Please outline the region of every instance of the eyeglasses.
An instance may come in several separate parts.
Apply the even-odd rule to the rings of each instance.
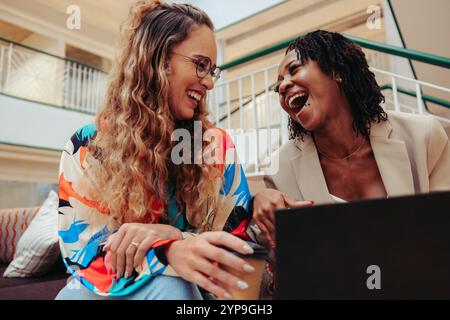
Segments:
[[[182,57],[183,57],[187,60],[195,64],[196,66],[196,73],[198,78],[202,79],[208,75],[209,74],[211,75],[214,82],[216,82],[220,77],[221,73],[221,69],[215,65],[212,64],[211,60],[207,57],[202,57],[194,58],[181,54],[174,52],[171,53]]]

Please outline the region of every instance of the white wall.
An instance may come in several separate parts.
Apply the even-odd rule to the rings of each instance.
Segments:
[[[11,97],[0,94],[0,142],[33,147],[62,150],[65,144],[74,132],[79,128],[94,121],[94,116],[55,107],[48,106]]]
[[[448,32],[450,29],[450,21],[448,17],[450,10],[450,1],[446,0],[431,0],[427,1],[417,0],[390,0],[399,24],[400,29],[404,39],[406,47],[410,49],[421,51],[440,56],[446,57],[450,57],[450,43],[448,40]],[[417,77],[420,80],[448,88],[450,87],[450,70],[416,61],[412,61]],[[450,93],[444,91],[423,86],[423,93],[442,99],[450,101]],[[426,103],[432,112],[449,119],[450,115],[450,110],[431,103]]]
[[[391,11],[387,1],[384,0],[384,7],[385,11],[384,14],[386,43],[399,47],[403,47],[402,41],[396,25]],[[405,76],[410,78],[414,78],[414,76],[410,65],[408,59],[391,55],[389,55],[390,69],[391,72]],[[411,88],[415,88],[410,83],[406,82],[401,84],[404,86],[408,86]]]
[[[65,43],[62,41],[57,39],[53,39],[36,33],[32,33],[32,34],[22,41],[21,40],[21,44],[52,54],[63,57],[65,54]]]

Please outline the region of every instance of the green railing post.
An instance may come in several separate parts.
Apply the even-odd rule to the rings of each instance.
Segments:
[[[450,69],[450,58],[435,55],[423,52],[395,46],[371,40],[365,39],[350,35],[344,34],[344,36],[353,41],[362,47],[384,53],[406,58],[412,60],[419,61],[428,64]],[[290,43],[298,37],[294,37],[265,48],[264,48],[253,53],[224,64],[219,67],[223,70],[226,70],[265,56],[283,49],[287,47]],[[422,99],[445,107],[450,109],[450,102],[442,99],[427,95],[422,95]],[[416,93],[413,91],[398,87],[397,91],[408,95],[416,97]],[[392,85],[388,84],[381,87],[381,90],[392,89]]]
[[[450,69],[450,58],[435,55],[423,52],[395,46],[371,40],[364,39],[350,35],[344,34],[344,36],[365,48],[414,60]],[[257,51],[253,53],[224,64],[221,67],[222,71],[237,66],[280,50],[286,48],[290,42],[296,39],[298,37],[294,37],[269,47]]]
[[[423,94],[422,95],[422,99],[425,101],[437,104],[439,105],[450,109],[450,103],[449,101],[434,97],[429,95]],[[417,95],[415,91],[407,89],[400,87],[397,86],[397,91],[410,96],[418,98],[417,97]],[[392,84],[387,84],[380,86],[381,91],[386,90],[391,90],[393,89]]]

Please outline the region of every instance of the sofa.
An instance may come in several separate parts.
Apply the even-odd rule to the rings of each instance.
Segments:
[[[4,278],[3,275],[7,267],[7,264],[0,264],[0,300],[53,300],[61,289],[65,286],[68,277],[65,266],[61,258],[55,263],[52,267],[45,275],[41,276],[21,278]]]
[[[18,208],[0,209],[0,300],[52,300],[65,285],[69,276],[60,254],[58,239],[57,223],[58,219],[58,196],[55,191],[51,191],[42,206],[30,208]]]

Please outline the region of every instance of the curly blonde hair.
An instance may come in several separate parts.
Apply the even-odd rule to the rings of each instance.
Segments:
[[[88,175],[90,181],[94,186],[94,194],[98,201],[108,207],[107,211],[117,226],[127,222],[155,223],[167,217],[167,191],[170,183],[175,184],[175,194],[180,213],[185,211],[190,224],[203,230],[208,230],[217,205],[214,200],[220,185],[218,168],[210,165],[202,164],[188,164],[174,165],[171,161],[170,155],[173,145],[171,136],[175,128],[187,128],[194,140],[193,121],[201,121],[203,132],[213,126],[207,119],[208,113],[204,96],[195,111],[193,119],[186,121],[176,121],[171,114],[168,103],[169,91],[169,83],[167,73],[170,55],[174,47],[184,41],[195,26],[206,26],[213,30],[213,25],[207,14],[193,6],[186,4],[168,4],[157,1],[139,1],[131,8],[129,18],[122,26],[121,47],[110,76],[104,105],[96,117],[97,133],[88,146],[89,155],[86,160],[89,166]],[[163,207],[155,206],[155,202],[162,203]]]

